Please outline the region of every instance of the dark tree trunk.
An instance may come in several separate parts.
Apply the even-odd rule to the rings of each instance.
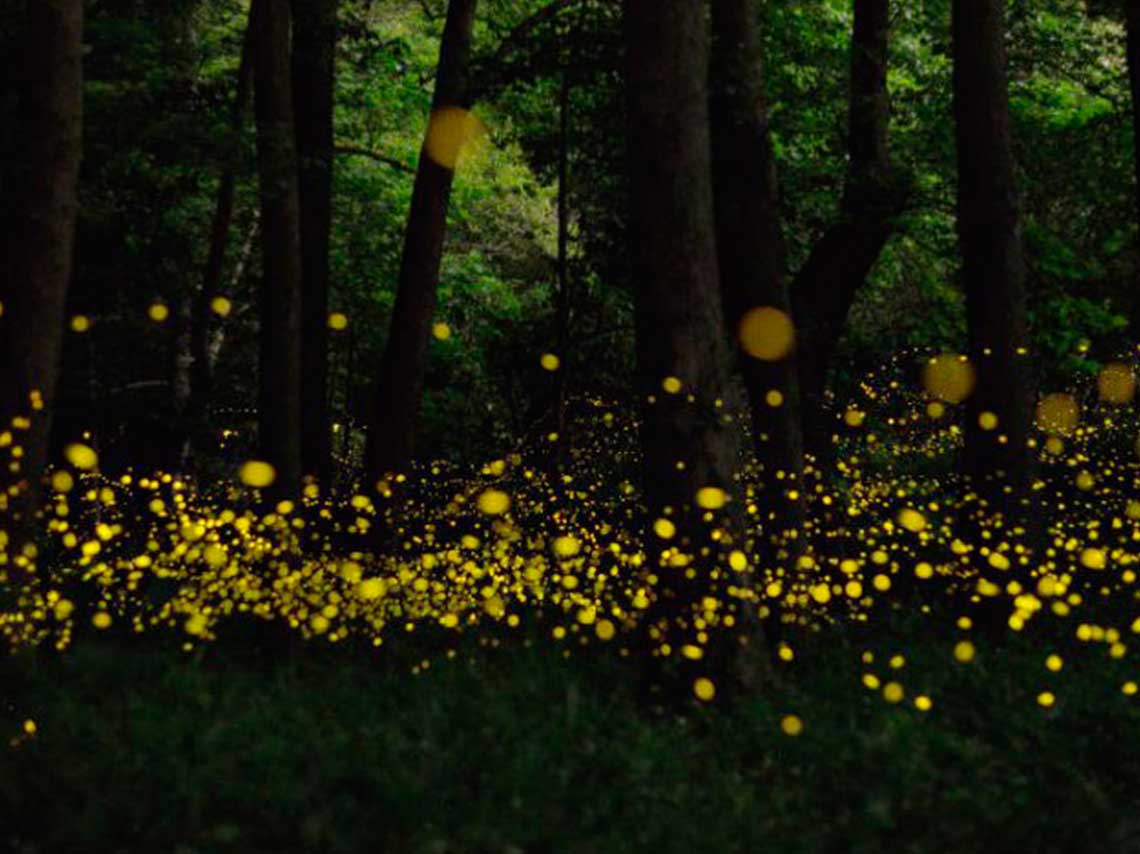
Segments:
[[[1137,218],[1137,225],[1140,225],[1140,0],[1126,0],[1127,65],[1132,104],[1133,122],[1134,189]],[[1134,294],[1130,312],[1133,334],[1140,334],[1140,295]],[[1140,292],[1140,237],[1138,237],[1136,252],[1136,290]]]
[[[714,523],[706,522],[697,500],[698,491],[710,486],[731,495],[738,493],[739,431],[727,415],[731,357],[725,342],[717,267],[711,170],[708,91],[708,30],[703,0],[625,0],[631,198],[630,231],[634,287],[638,390],[644,405],[641,432],[646,503],[652,519],[668,518],[676,529],[667,541],[649,531],[647,547],[656,574],[656,601],[647,623],[661,633],[651,641],[658,664],[661,641],[669,641],[675,653],[683,639],[693,637],[692,606],[714,584],[710,570],[722,545],[709,539],[714,525],[736,534],[731,505],[715,514]],[[695,560],[689,568],[657,567],[657,557],[665,547],[675,547]],[[707,657],[701,666],[719,669],[718,662]],[[681,389],[663,387],[679,380]]]
[[[714,0],[712,7],[713,42],[710,97],[713,175],[721,297],[728,330],[737,344],[738,359],[748,395],[755,449],[773,505],[787,529],[798,528],[802,517],[800,500],[787,501],[788,490],[793,484],[799,489],[803,470],[803,439],[800,418],[800,393],[794,351],[779,361],[762,361],[751,357],[740,344],[738,331],[745,315],[756,307],[773,307],[790,316],[791,308],[784,274],[786,257],[779,213],[777,176],[768,127],[761,48],[756,21],[756,4],[751,0]],[[771,400],[773,390],[780,398]]]
[[[290,0],[261,0],[255,56],[255,98],[262,218],[263,271],[259,298],[260,318],[259,349],[259,446],[262,457],[276,468],[278,489],[284,493],[298,489],[301,475],[301,268],[299,199],[290,59]]]
[[[562,361],[561,369],[555,375],[554,416],[555,429],[559,437],[557,448],[553,449],[550,458],[551,464],[561,464],[566,445],[565,429],[569,370],[568,352],[570,344],[571,301],[569,257],[570,223],[569,169],[570,151],[570,106],[571,86],[568,73],[564,71],[560,87],[557,219],[557,282],[555,328],[555,337],[557,352]]]
[[[337,0],[293,0],[295,24],[293,34],[293,81],[299,167],[300,223],[303,280],[302,298],[302,474],[327,483],[330,472],[330,430],[328,410],[328,353],[329,257],[332,217],[332,186],[334,151],[334,106]]]
[[[420,154],[406,230],[396,296],[389,335],[372,396],[365,459],[366,477],[375,480],[405,467],[411,461],[420,408],[432,318],[436,309],[437,287],[455,164],[439,163],[429,155],[426,145]],[[477,0],[450,0],[442,40],[432,108],[433,117],[443,110],[462,107],[468,91],[467,78]]]
[[[21,489],[11,500],[14,522],[9,533],[33,531],[31,523],[39,504],[41,478],[48,459],[53,404],[55,397],[64,328],[66,300],[71,274],[83,125],[83,3],[79,0],[36,0],[27,4],[24,75],[20,103],[22,144],[17,185],[18,210],[11,215],[0,280],[0,299],[4,306],[0,322],[0,430],[9,430],[16,418],[29,418],[27,430],[17,430],[14,442],[25,450],[19,472],[14,476]]]
[[[893,176],[888,150],[889,100],[887,85],[889,27],[889,0],[855,0],[851,68],[848,147],[849,164],[839,218],[813,247],[792,288],[793,307],[801,343],[799,358],[804,423],[808,448],[819,456],[829,456],[832,432],[823,406],[828,371],[855,297],[866,280],[892,232],[892,218],[902,211],[906,202],[905,186]]]
[[[975,391],[968,400],[963,469],[981,496],[995,509],[1014,506],[1007,496],[1021,496],[1028,482],[1028,439],[1031,394],[1028,368],[1025,275],[1020,230],[1008,99],[1003,0],[954,0],[952,14],[953,58],[953,92],[958,168],[958,230],[963,263],[962,279],[966,294],[970,357],[978,373]],[[978,420],[984,412],[997,416],[996,429],[984,430]]]
[[[208,428],[206,414],[208,409],[213,375],[213,362],[210,356],[211,327],[213,318],[212,303],[220,292],[233,217],[237,174],[235,153],[229,153],[220,178],[210,232],[210,241],[201,286],[193,302],[189,322],[189,374],[185,395],[179,394],[178,407],[182,414],[184,437],[180,463],[184,466],[188,463],[191,450]],[[229,128],[235,145],[245,123],[254,82],[254,50],[256,42],[259,9],[263,0],[251,0],[234,98],[231,110]]]

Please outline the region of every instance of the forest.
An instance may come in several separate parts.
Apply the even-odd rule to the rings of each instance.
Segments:
[[[1134,649],[1140,624],[1140,0],[0,0],[0,852],[617,852],[1140,851],[1140,674]]]

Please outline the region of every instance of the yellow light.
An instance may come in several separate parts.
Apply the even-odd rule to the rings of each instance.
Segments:
[[[1103,368],[1098,376],[1098,392],[1101,400],[1111,404],[1120,405],[1129,403],[1135,395],[1136,389],[1136,381],[1135,376],[1130,366],[1122,363],[1110,363]]]
[[[1063,393],[1056,393],[1045,396],[1038,402],[1036,410],[1036,424],[1042,431],[1061,436],[1068,436],[1075,430],[1079,423],[1080,410],[1076,400],[1072,395]]]
[[[80,470],[90,470],[95,468],[98,463],[98,457],[95,451],[88,446],[80,443],[74,443],[67,446],[64,450],[65,457],[71,465]]]
[[[952,354],[942,354],[933,358],[924,366],[922,374],[922,383],[927,392],[936,399],[947,403],[956,404],[966,399],[973,390],[975,383],[975,372],[971,363],[963,356]],[[941,409],[937,415],[931,414],[934,418],[941,417]]]
[[[969,641],[964,640],[957,643],[954,648],[954,656],[957,661],[961,663],[968,663],[974,659],[976,651],[974,645]]]
[[[430,119],[424,146],[424,150],[428,157],[437,164],[449,170],[455,170],[473,143],[486,137],[486,129],[481,120],[469,111],[456,107],[445,107],[434,111]]]
[[[251,460],[243,464],[239,470],[239,478],[244,485],[254,488],[265,488],[273,484],[276,479],[276,470],[270,463],[256,460]]]
[[[798,736],[803,732],[804,726],[802,720],[794,714],[790,714],[783,717],[781,721],[781,729],[785,735],[792,737]]]
[[[701,509],[710,510],[718,510],[723,508],[728,502],[729,498],[727,493],[722,489],[712,486],[700,488],[696,494],[696,502]]]
[[[506,493],[499,490],[490,489],[483,492],[477,499],[477,506],[480,511],[488,515],[500,515],[506,512],[510,508],[511,502],[510,498]]]
[[[911,532],[916,533],[925,529],[927,524],[925,517],[919,511],[909,508],[901,510],[898,517],[899,524],[905,529]]]
[[[738,338],[742,347],[746,353],[754,358],[766,361],[778,361],[787,357],[791,352],[795,344],[795,330],[791,318],[784,312],[772,306],[762,306],[751,309],[743,316],[738,327]]]
[[[716,691],[715,684],[708,677],[698,677],[693,684],[693,690],[696,697],[703,702],[710,702],[715,696]]]

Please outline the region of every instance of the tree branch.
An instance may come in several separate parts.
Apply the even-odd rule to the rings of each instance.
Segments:
[[[416,170],[412,167],[397,159],[372,150],[365,147],[338,143],[334,148],[336,155],[361,156],[386,165],[396,170],[407,174],[414,175]]]

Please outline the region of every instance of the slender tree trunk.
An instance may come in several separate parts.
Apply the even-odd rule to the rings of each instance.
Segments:
[[[567,356],[570,343],[571,302],[569,261],[570,215],[569,201],[570,105],[571,87],[568,72],[563,72],[560,88],[559,107],[559,145],[557,213],[557,270],[556,327],[555,334],[558,353],[563,365],[555,377],[555,423],[559,438],[559,452],[551,457],[558,460],[565,445],[565,427],[567,386],[569,366]]]
[[[259,298],[260,314],[259,353],[259,444],[261,456],[276,468],[278,489],[285,493],[299,488],[301,469],[301,283],[300,216],[290,58],[290,0],[261,0],[255,56],[255,98],[262,219],[263,272]]]
[[[375,480],[407,466],[413,455],[432,319],[436,306],[438,280],[446,227],[446,220],[454,172],[454,163],[441,163],[429,155],[427,140],[420,155],[406,231],[395,302],[389,335],[372,396],[365,459],[366,477]],[[468,90],[467,78],[477,0],[450,0],[443,35],[432,107],[433,117],[463,106]]]
[[[1137,217],[1137,225],[1140,226],[1140,0],[1125,0],[1127,45],[1127,64],[1133,115],[1134,193]],[[1140,334],[1140,236],[1138,236],[1136,251],[1136,266],[1135,277],[1137,286],[1134,291],[1130,314],[1133,334]]]
[[[41,476],[48,460],[52,413],[59,370],[67,293],[72,273],[72,261],[83,128],[82,0],[36,0],[27,4],[26,59],[21,103],[22,173],[18,177],[20,209],[13,215],[0,278],[0,298],[4,309],[0,321],[0,432],[13,428],[16,419],[28,419],[25,429],[16,429],[13,443],[24,450],[19,470],[3,480],[14,480],[20,489],[11,495],[13,520],[8,532],[32,534],[32,519],[39,506]]]
[[[953,58],[953,93],[958,165],[958,231],[963,262],[962,279],[966,293],[970,356],[977,370],[977,386],[968,401],[963,468],[981,497],[995,509],[1014,506],[1007,498],[1022,496],[1027,485],[1031,393],[1028,366],[1025,275],[1021,241],[1008,100],[1003,0],[954,0],[952,11]],[[982,415],[997,417],[996,427],[984,430]]]
[[[295,23],[293,34],[293,78],[299,164],[300,224],[303,275],[302,304],[302,473],[324,483],[330,475],[330,434],[328,396],[328,351],[329,259],[332,217],[332,186],[334,151],[334,101],[337,28],[337,0],[293,0]]]
[[[849,165],[839,218],[813,247],[792,288],[793,307],[801,342],[799,362],[805,431],[809,448],[819,456],[829,456],[832,428],[825,414],[824,399],[827,375],[854,299],[877,261],[892,232],[892,220],[906,205],[906,187],[893,176],[888,150],[889,98],[887,84],[890,0],[855,0],[851,66],[848,145]]]
[[[749,401],[756,454],[777,515],[786,529],[798,529],[802,520],[802,500],[787,497],[802,486],[803,440],[800,418],[800,392],[794,350],[775,362],[752,358],[739,343],[738,329],[749,310],[772,306],[790,317],[791,307],[784,275],[786,256],[779,213],[777,176],[768,126],[760,39],[757,30],[755,0],[712,0],[713,41],[710,102],[713,175],[721,297],[728,330],[737,343],[736,350]]]
[[[739,431],[726,414],[724,404],[729,398],[731,356],[726,348],[717,267],[710,154],[708,98],[708,31],[703,0],[625,0],[631,186],[630,249],[633,260],[638,390],[644,405],[641,433],[646,501],[652,520],[667,518],[675,530],[658,526],[646,535],[656,574],[656,600],[647,622],[657,671],[668,643],[675,657],[682,643],[694,643],[693,607],[713,583],[711,569],[722,545],[710,539],[714,527],[736,534],[731,503],[708,523],[697,496],[708,487],[730,496],[738,491]],[[658,569],[655,559],[669,546],[694,558],[685,570],[669,562]],[[720,669],[719,655],[708,655],[701,667]]]
[[[220,292],[233,217],[237,175],[236,153],[228,152],[219,182],[210,232],[210,240],[200,288],[191,305],[188,326],[189,344],[187,380],[181,382],[184,392],[176,392],[177,406],[182,415],[184,435],[181,452],[181,466],[187,465],[194,444],[207,430],[206,418],[212,386],[213,362],[209,356],[213,316],[212,303]],[[256,43],[259,8],[263,0],[251,0],[238,72],[236,89],[230,115],[229,129],[235,145],[245,123],[254,83],[254,50]]]

